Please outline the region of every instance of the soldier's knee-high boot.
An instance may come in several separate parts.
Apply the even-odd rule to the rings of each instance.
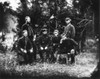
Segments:
[[[43,62],[44,61],[43,52],[39,52],[41,61]]]
[[[26,53],[24,56],[24,57],[25,62],[24,60],[25,64],[28,64],[28,55]]]
[[[33,44],[33,58],[35,62],[36,60],[36,56],[37,50],[35,44]]]
[[[28,55],[29,60],[27,61],[31,64],[33,61],[33,55],[34,54],[30,53]]]
[[[71,58],[71,63],[72,65],[75,61],[75,57],[72,53]]]

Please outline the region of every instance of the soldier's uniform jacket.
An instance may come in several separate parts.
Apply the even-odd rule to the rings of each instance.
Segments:
[[[68,35],[66,36],[70,38],[74,38],[75,36],[75,28],[71,23],[67,25],[64,29],[64,34]]]
[[[38,44],[39,46],[43,46],[43,47],[51,44],[51,40],[49,36],[47,34],[45,35],[41,35],[38,39]]]
[[[60,44],[61,36],[60,35],[56,36],[53,35],[52,38],[52,43],[54,44],[58,44],[56,45]]]
[[[52,44],[53,48],[52,52],[53,50],[52,54],[53,54],[59,49],[60,45],[61,36],[60,35],[56,36],[53,35],[52,40]]]
[[[18,47],[19,49],[23,49],[27,51],[28,53],[32,47],[33,47],[31,42],[29,38],[28,37],[24,37],[24,36],[20,38],[19,37],[18,43]]]

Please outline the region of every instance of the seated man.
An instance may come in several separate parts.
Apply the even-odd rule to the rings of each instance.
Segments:
[[[33,59],[33,54],[34,56],[33,50],[33,46],[29,38],[28,39],[28,34],[27,30],[24,30],[23,32],[23,36],[22,37],[18,39],[18,50],[21,52],[18,52],[18,56],[22,56],[24,59],[24,63],[29,64],[27,63],[32,63]]]
[[[59,48],[61,37],[59,34],[59,30],[55,29],[54,32],[53,36],[52,37],[52,43],[53,49],[51,57],[52,56],[51,58],[54,59],[54,55],[56,55]]]
[[[42,59],[43,62],[49,60],[49,56],[50,56],[50,50],[49,49],[50,49],[51,40],[50,37],[48,36],[47,29],[45,29],[45,28],[42,30],[42,35],[40,37],[38,37],[37,42],[38,42],[38,51],[39,51],[40,57]],[[44,55],[46,55],[44,56]],[[46,57],[45,57],[46,56]]]

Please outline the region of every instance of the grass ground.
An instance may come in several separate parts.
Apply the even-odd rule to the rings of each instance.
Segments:
[[[0,74],[4,75],[3,74],[3,73],[6,74],[8,74],[14,76],[14,75],[21,76],[25,76],[27,75],[32,77],[37,76],[62,76],[62,75],[64,76],[69,75],[67,76],[71,77],[69,76],[74,77],[73,79],[78,78],[88,77],[87,78],[91,77],[91,73],[95,70],[96,67],[98,62],[97,55],[96,51],[89,52],[91,51],[91,50],[89,51],[89,49],[87,50],[83,53],[80,53],[80,54],[76,56],[76,62],[74,64],[70,65],[63,64],[53,63],[54,64],[46,63],[39,63],[37,62],[36,64],[26,65],[21,65],[21,67],[18,63],[17,65],[16,58],[16,54],[17,53],[8,51],[6,54],[0,53],[0,69],[1,73]],[[92,46],[92,50],[94,50],[96,50],[95,46],[94,49]]]

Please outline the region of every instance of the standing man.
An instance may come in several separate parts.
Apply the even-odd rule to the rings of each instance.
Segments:
[[[53,51],[52,52],[51,57],[52,61],[51,59],[52,62],[54,60],[54,56],[57,54],[60,44],[61,36],[59,34],[59,30],[57,29],[55,29],[53,33],[52,40]]]
[[[32,24],[29,22],[31,22],[31,18],[28,16],[26,16],[25,19],[25,24],[22,25],[21,32],[24,30],[27,30],[28,34],[28,38],[29,38],[33,45],[33,50],[34,56],[34,60],[36,60],[36,47],[35,42],[36,36],[34,31],[32,27]]]
[[[31,22],[30,24],[31,20],[29,16],[26,16],[25,18],[25,22],[22,26],[21,29],[21,33],[23,30],[27,30],[28,32],[28,37],[32,40],[34,37],[34,32],[32,26]]]
[[[66,26],[64,28],[64,33],[62,34],[64,34],[69,38],[73,38],[74,40],[75,34],[75,28],[71,23],[71,19],[69,18],[65,18]]]

